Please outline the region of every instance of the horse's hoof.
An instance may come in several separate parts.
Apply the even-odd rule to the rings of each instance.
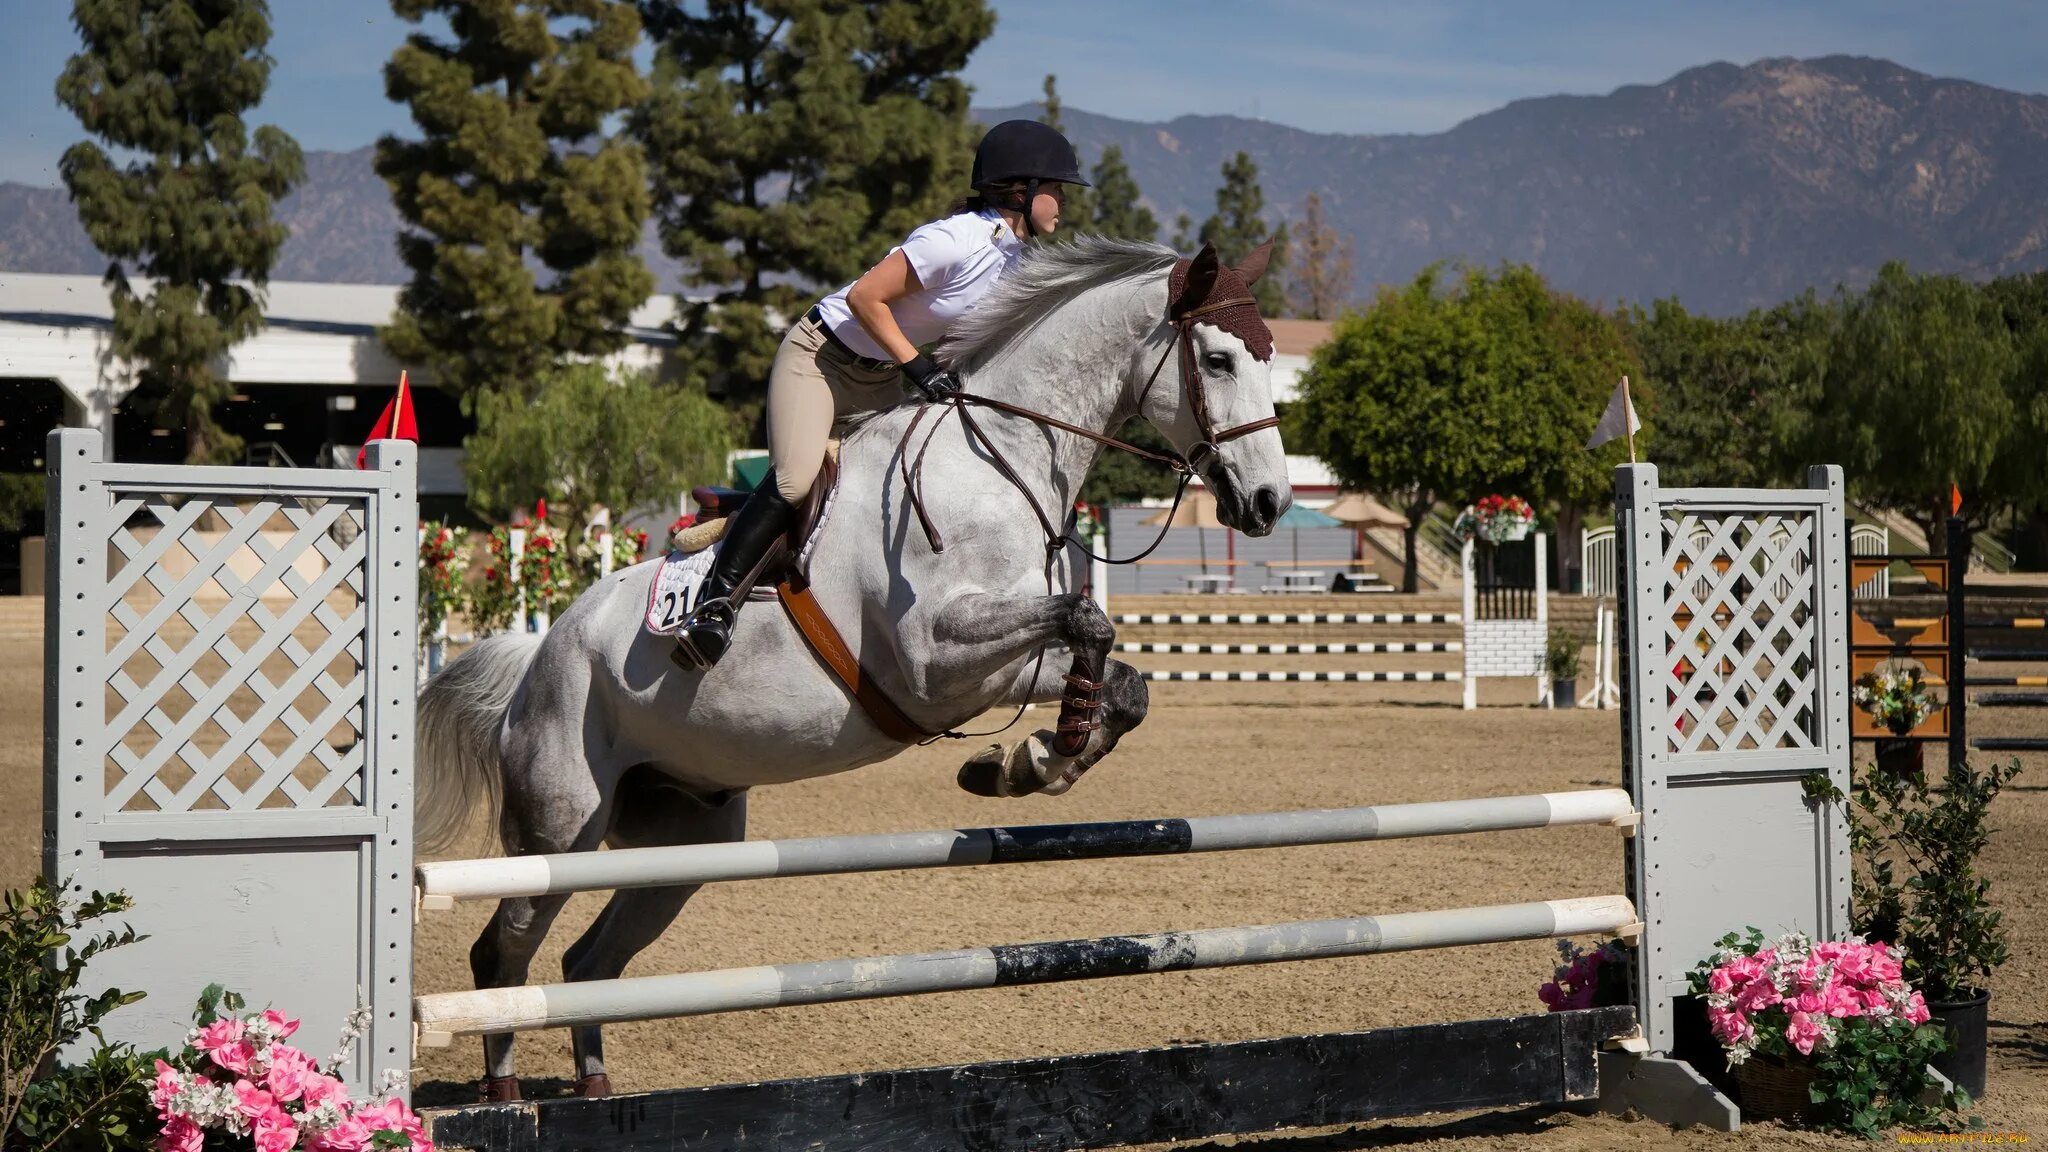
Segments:
[[[499,1103],[521,1101],[520,1080],[515,1076],[487,1078],[483,1083],[480,1095],[482,1101],[486,1103]]]
[[[1004,775],[1007,770],[1005,751],[1001,745],[992,745],[964,763],[959,770],[956,779],[961,788],[973,795],[990,798],[998,798],[1006,795],[1002,788]]]
[[[576,1085],[576,1095],[585,1098],[603,1098],[611,1095],[611,1088],[607,1075],[602,1072],[578,1078]]]

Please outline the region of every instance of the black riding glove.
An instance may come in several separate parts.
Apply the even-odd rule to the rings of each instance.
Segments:
[[[927,401],[938,401],[950,394],[960,392],[961,383],[953,373],[940,367],[927,355],[921,353],[902,365],[902,374]]]

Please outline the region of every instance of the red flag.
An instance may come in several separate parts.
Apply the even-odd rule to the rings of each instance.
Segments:
[[[1959,515],[1962,504],[1962,499],[1959,488],[1952,483],[1951,500],[1951,515]]]
[[[365,468],[368,442],[379,439],[405,439],[417,442],[418,434],[413,403],[410,398],[407,374],[402,370],[397,393],[387,404],[358,453],[356,466],[359,470]]]

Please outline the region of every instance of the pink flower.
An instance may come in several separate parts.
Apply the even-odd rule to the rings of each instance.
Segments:
[[[1823,1032],[1819,1023],[1806,1012],[1794,1011],[1790,1015],[1786,1031],[1786,1041],[1803,1054],[1810,1055],[1817,1042],[1823,1038]]]
[[[265,1081],[280,1102],[298,1100],[304,1093],[306,1081],[319,1075],[315,1061],[300,1050],[283,1044],[272,1045],[269,1053],[271,1065]]]
[[[182,1088],[184,1081],[183,1074],[177,1069],[160,1059],[155,1061],[156,1076],[152,1094],[152,1101],[160,1118],[169,1121],[173,1116],[172,1105],[175,1098]]]
[[[1911,993],[1904,1016],[1907,1022],[1916,1026],[1927,1021],[1930,1015],[1921,992],[1916,990]]]
[[[276,1110],[277,1100],[272,1093],[258,1088],[248,1080],[238,1080],[234,1086],[237,1102],[237,1111],[253,1125]]]
[[[415,1152],[432,1152],[433,1144],[426,1136],[422,1124],[401,1099],[392,1098],[375,1107],[359,1110],[355,1116],[374,1134],[383,1131],[400,1131],[409,1137]]]
[[[1554,982],[1542,984],[1538,991],[1539,999],[1552,1011],[1560,1010],[1565,1000],[1565,994],[1558,984]]]
[[[371,1132],[360,1119],[352,1117],[329,1129],[310,1135],[307,1142],[308,1152],[361,1152],[370,1144]]]
[[[199,1126],[183,1116],[173,1116],[166,1123],[157,1143],[160,1152],[201,1152],[205,1136]]]
[[[262,1014],[262,1018],[274,1031],[275,1038],[279,1040],[287,1039],[297,1031],[300,1025],[300,1021],[287,1018],[275,1010],[267,1010]]]
[[[346,1087],[338,1080],[322,1074],[307,1076],[303,1081],[302,1104],[307,1109],[316,1108],[326,1103],[334,1103],[345,1112],[350,1104]]]
[[[290,1116],[280,1109],[274,1107],[255,1121],[253,1135],[257,1152],[289,1152],[296,1145],[299,1133]]]
[[[255,1054],[253,1045],[244,1038],[244,1026],[240,1019],[224,1018],[202,1029],[196,1041],[196,1048],[211,1057],[215,1064],[228,1071],[243,1074],[248,1073]]]

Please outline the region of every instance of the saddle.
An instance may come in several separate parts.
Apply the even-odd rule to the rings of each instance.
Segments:
[[[889,738],[913,744],[942,733],[928,730],[906,715],[866,672],[810,590],[806,568],[807,549],[840,478],[837,454],[828,451],[809,492],[799,507],[791,530],[764,554],[761,563],[734,588],[735,600],[776,598],[813,652],[853,695],[870,718]],[[742,507],[751,493],[718,486],[698,486],[690,493],[700,509],[698,522],[678,536],[677,544],[685,552],[709,547],[723,536],[730,517]],[[697,670],[679,644],[670,653],[671,662],[688,671]]]

